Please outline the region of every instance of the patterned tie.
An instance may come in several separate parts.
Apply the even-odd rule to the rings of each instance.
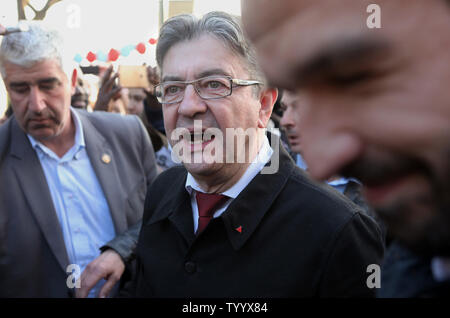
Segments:
[[[199,215],[198,222],[197,235],[203,231],[206,227],[209,222],[212,218],[217,207],[224,203],[228,198],[228,197],[221,194],[209,194],[200,192],[196,192],[196,197]]]

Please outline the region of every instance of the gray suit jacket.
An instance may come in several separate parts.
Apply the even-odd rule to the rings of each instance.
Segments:
[[[67,297],[72,295],[72,291],[67,287],[66,281],[69,275],[66,271],[69,261],[64,242],[62,231],[53,205],[51,195],[39,160],[26,135],[18,125],[17,121],[13,117],[0,127],[0,297]],[[91,113],[78,110],[83,126],[87,153],[108,202],[116,233],[127,237],[126,231],[141,220],[145,196],[147,188],[156,176],[156,169],[154,153],[150,140],[140,120],[135,116],[123,116],[101,112]],[[106,164],[102,159],[103,154],[108,154],[112,160]]]

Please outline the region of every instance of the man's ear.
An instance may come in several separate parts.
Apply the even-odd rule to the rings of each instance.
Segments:
[[[71,94],[72,96],[75,92],[75,90],[77,83],[77,77],[78,72],[76,68],[74,68],[72,72],[71,79]]]
[[[260,99],[261,108],[260,110],[258,124],[258,128],[266,128],[268,122],[272,113],[273,107],[277,99],[278,95],[278,90],[275,88],[266,88],[261,92]]]

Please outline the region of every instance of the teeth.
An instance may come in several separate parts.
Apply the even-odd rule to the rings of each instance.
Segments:
[[[202,134],[191,134],[190,138],[191,136],[190,142],[196,144],[200,142],[201,144],[202,140]]]
[[[209,141],[213,139],[214,137],[214,135],[210,135],[202,137],[204,138],[204,141]]]
[[[189,138],[189,142],[193,144],[199,144],[212,140],[215,136],[210,134],[206,135],[205,136],[202,132],[201,134],[190,134]]]

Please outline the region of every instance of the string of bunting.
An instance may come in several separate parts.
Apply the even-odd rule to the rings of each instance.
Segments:
[[[127,57],[134,50],[138,51],[140,54],[144,54],[146,51],[146,43],[141,42],[136,45],[128,45],[122,48],[120,51],[113,48],[110,49],[108,53],[102,52],[104,51],[99,51],[95,53],[91,51],[88,52],[85,57],[90,63],[94,62],[96,60],[102,62],[107,62],[111,61],[114,62],[121,56]],[[74,59],[77,63],[81,63],[84,58],[81,54],[77,53],[74,57]],[[157,39],[151,37],[148,41],[150,45],[154,45],[157,43]]]

